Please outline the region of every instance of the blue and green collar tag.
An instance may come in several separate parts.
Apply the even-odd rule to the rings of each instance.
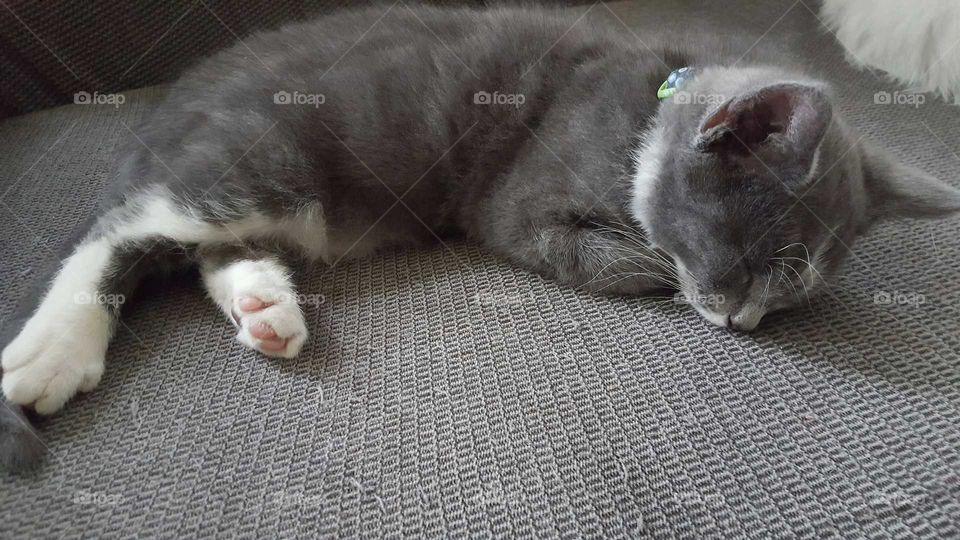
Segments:
[[[696,69],[691,67],[682,67],[671,72],[668,77],[659,88],[657,92],[657,97],[661,100],[667,99],[674,95],[682,86],[696,75]]]

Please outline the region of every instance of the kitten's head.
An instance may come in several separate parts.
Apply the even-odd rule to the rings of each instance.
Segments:
[[[718,325],[751,331],[766,313],[803,303],[836,275],[855,239],[877,220],[889,217],[938,217],[960,210],[960,192],[917,170],[897,163],[847,128],[836,114],[826,85],[772,68],[715,68],[704,69],[674,97],[663,101],[655,123],[638,151],[632,213],[644,228],[652,245],[666,253],[676,263],[682,296],[708,320]]]

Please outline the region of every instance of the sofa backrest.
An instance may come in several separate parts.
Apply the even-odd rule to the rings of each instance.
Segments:
[[[369,4],[371,0],[5,0],[0,9],[0,118],[72,102],[78,92],[111,93],[170,81],[195,60],[226,46],[255,31],[277,27],[288,21],[304,19],[345,7]],[[426,0],[432,4],[485,4],[484,0]],[[403,0],[411,5],[418,0]]]

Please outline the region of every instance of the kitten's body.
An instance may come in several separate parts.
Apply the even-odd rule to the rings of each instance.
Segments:
[[[824,124],[823,130],[799,130],[811,159],[782,161],[754,140],[746,143],[773,163],[770,176],[747,163],[744,152],[725,153],[714,125],[700,151],[693,139],[708,108],[658,104],[655,90],[673,67],[717,64],[716,51],[652,51],[620,27],[573,16],[525,10],[488,11],[380,8],[343,14],[253,37],[190,70],[119,155],[110,198],[21,332],[3,352],[3,390],[8,399],[46,414],[58,410],[76,391],[93,389],[100,377],[116,310],[101,302],[78,302],[76,298],[112,298],[130,294],[142,276],[166,263],[198,263],[209,294],[238,327],[238,340],[271,356],[295,356],[308,335],[283,258],[290,253],[329,263],[388,245],[417,245],[460,233],[528,269],[570,285],[609,293],[636,294],[671,285],[694,294],[716,290],[735,297],[726,308],[697,305],[712,322],[751,329],[768,309],[787,306],[786,283],[816,286],[810,254],[796,279],[782,271],[776,286],[759,299],[750,259],[801,253],[795,243],[815,242],[826,273],[836,271],[843,255],[791,206],[784,180],[797,189],[824,175],[823,188],[852,194],[840,200],[815,191],[808,200],[835,217],[838,204],[853,212],[833,230],[849,241],[872,221],[861,156],[841,122],[832,122],[825,99],[812,83],[755,96],[764,106],[784,109],[774,128],[809,118]],[[758,69],[741,81],[729,67],[705,71],[702,79],[734,97],[780,81],[781,71]],[[722,177],[727,164],[762,188],[696,188],[705,198],[691,197],[687,178]],[[778,229],[762,243],[723,232],[746,229],[752,215],[757,224]],[[0,437],[23,442],[26,435],[11,418],[0,422]],[[960,208],[960,197],[943,186],[929,193],[947,197],[941,212]],[[482,93],[522,96],[522,104],[482,103]],[[278,91],[315,97],[307,104],[276,103]],[[662,178],[674,178],[683,200],[666,199]],[[791,150],[795,130],[770,130],[770,140],[781,136]],[[770,116],[732,107],[718,123],[744,115]],[[10,446],[3,457],[22,457],[26,447]],[[753,195],[762,204],[726,202]],[[706,263],[730,268],[700,269]]]
[[[205,223],[239,223],[241,238],[276,233],[328,263],[345,255],[359,256],[387,243],[436,242],[435,236],[461,232],[512,255],[520,238],[528,244],[534,227],[626,221],[632,144],[657,107],[654,89],[667,71],[653,52],[638,54],[636,42],[598,32],[584,20],[572,28],[569,43],[550,48],[571,25],[570,18],[533,12],[418,9],[417,13],[399,9],[384,17],[382,8],[346,14],[258,36],[201,64],[185,76],[130,144],[116,179],[120,197],[130,200],[131,192],[152,203],[150,192],[162,185],[160,197],[188,208]],[[323,94],[324,104],[316,106],[276,105],[274,93]],[[523,95],[521,106],[474,103],[477,92]],[[158,207],[155,212],[139,210],[121,221],[173,217]],[[344,51],[369,27],[375,28],[340,59]],[[216,240],[230,240],[231,231],[220,230]]]

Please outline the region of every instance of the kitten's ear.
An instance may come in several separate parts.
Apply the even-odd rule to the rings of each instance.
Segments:
[[[867,191],[870,218],[874,220],[902,217],[911,218],[934,218],[943,217],[960,211],[960,190],[942,182],[938,179],[916,168],[898,162],[888,155],[887,151],[864,139],[860,144],[865,187]]]
[[[759,160],[785,182],[798,182],[806,178],[813,164],[817,149],[831,121],[832,109],[825,87],[799,83],[779,83],[729,99],[702,122],[694,144],[699,151],[710,153],[727,154],[740,159]]]

